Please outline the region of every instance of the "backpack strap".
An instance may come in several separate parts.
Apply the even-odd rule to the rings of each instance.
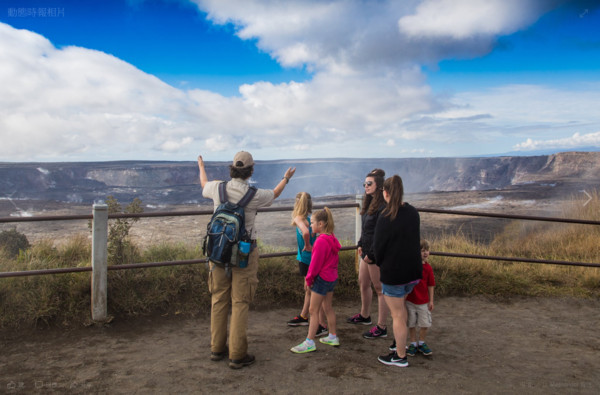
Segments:
[[[218,187],[220,203],[224,203],[228,201],[227,196],[226,187],[226,183],[227,182],[223,181],[219,183]]]
[[[247,192],[237,204],[241,207],[246,207],[246,206],[252,199],[256,193],[257,192],[257,188],[253,186],[250,186]]]
[[[240,200],[237,205],[241,207],[245,207],[252,199],[257,192],[257,188],[251,185],[245,194]],[[226,184],[228,183],[224,182],[219,183],[218,187],[220,203],[224,203],[228,201],[226,189]]]

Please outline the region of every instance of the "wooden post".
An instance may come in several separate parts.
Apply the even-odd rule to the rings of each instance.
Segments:
[[[360,213],[362,209],[363,203],[363,195],[356,195],[356,202],[360,206],[356,209],[355,224],[355,244],[357,244],[360,238],[362,230],[362,218]],[[359,267],[359,260],[358,249],[356,253],[355,263],[355,267],[357,274]]]
[[[91,299],[92,321],[103,322],[107,320],[107,255],[108,227],[108,206],[104,204],[93,204],[93,211],[92,248],[92,264]]]

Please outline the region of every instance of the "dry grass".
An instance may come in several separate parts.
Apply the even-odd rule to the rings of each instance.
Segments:
[[[437,292],[441,295],[464,295],[483,294],[503,296],[511,295],[596,297],[600,296],[600,269],[596,268],[563,266],[542,264],[511,263],[439,257],[434,256],[431,260],[438,280]],[[523,221],[514,221],[488,245],[474,243],[459,234],[443,236],[432,242],[432,250],[443,252],[458,252],[477,255],[518,257],[548,260],[594,263],[600,263],[600,249],[598,242],[600,235],[600,226],[591,225],[569,224]],[[600,221],[600,201],[598,191],[593,191],[592,200],[586,203],[580,199],[573,199],[563,209],[563,218],[570,218]]]
[[[488,295],[503,298],[515,296],[547,296],[600,297],[600,270],[596,268],[573,267],[452,258],[433,255],[430,260],[436,276],[436,295],[441,296]],[[206,284],[206,266],[196,265],[130,270],[109,271],[108,284],[109,315],[128,316],[163,313],[192,315],[208,311],[210,300]],[[600,227],[592,225],[572,225],[514,221],[488,245],[474,242],[460,234],[447,234],[432,240],[432,251],[462,253],[493,256],[507,256],[600,263]],[[90,320],[90,273],[75,273],[0,279],[0,328],[45,325],[80,325]],[[89,266],[91,250],[88,236],[78,236],[56,247],[51,240],[42,240],[14,259],[0,251],[0,272],[49,268]],[[260,285],[257,292],[256,307],[302,305],[303,291],[295,257],[264,259],[260,261],[259,275]],[[199,249],[179,243],[162,243],[141,251],[143,262],[196,259],[202,255]],[[359,299],[354,251],[341,253],[338,285],[335,292],[339,299]],[[591,202],[585,205],[581,200],[574,200],[564,208],[564,217],[600,220],[600,194],[595,191]],[[261,245],[261,253],[272,252],[278,249]]]

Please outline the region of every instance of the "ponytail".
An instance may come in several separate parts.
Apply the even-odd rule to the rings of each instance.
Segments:
[[[403,204],[403,198],[404,192],[403,183],[401,177],[397,175],[393,175],[393,176],[385,180],[383,184],[383,189],[389,194],[390,198],[388,203],[386,207],[383,212],[383,215],[390,217],[392,221],[396,218],[398,211]]]
[[[323,221],[325,224],[325,233],[334,233],[334,221],[333,216],[331,211],[328,207],[324,207],[324,209],[316,211],[313,215],[313,222]]]
[[[298,216],[305,218],[312,212],[312,199],[310,194],[306,192],[299,192],[296,196],[296,198],[292,214],[292,220],[291,225],[295,225],[294,219]]]

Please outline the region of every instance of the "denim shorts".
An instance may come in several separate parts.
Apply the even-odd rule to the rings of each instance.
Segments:
[[[400,285],[387,285],[382,282],[382,291],[385,296],[401,298],[409,294],[417,283],[412,283]]]
[[[338,280],[337,279],[333,281],[332,282],[323,280],[320,276],[317,276],[311,288],[311,291],[324,296],[328,293],[333,291]]]

